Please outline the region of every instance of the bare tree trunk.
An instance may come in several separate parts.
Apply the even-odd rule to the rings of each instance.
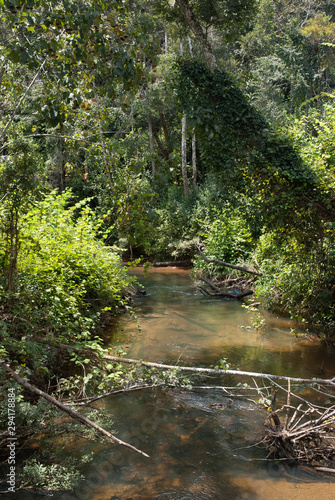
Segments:
[[[188,36],[189,48],[190,52],[190,56],[193,57],[193,51],[192,44],[190,36]]]
[[[154,158],[153,156],[154,152],[153,132],[152,125],[151,116],[149,111],[148,114],[148,123],[149,137],[149,141],[151,156],[152,172],[152,176],[155,177],[156,173],[156,168]]]
[[[187,152],[186,127],[187,123],[186,114],[184,111],[182,119],[182,129],[181,150],[182,174],[184,190],[184,194],[185,198],[188,198],[189,194],[188,186],[187,171]]]
[[[166,55],[168,52],[168,35],[167,31],[165,31],[164,38],[164,49]]]
[[[193,132],[192,137],[192,176],[193,186],[194,190],[196,188],[197,180],[197,173],[196,154],[196,136],[195,132]]]
[[[152,118],[151,120],[150,105],[148,91],[148,89],[146,89],[146,97],[148,110],[147,115],[148,122],[149,140],[149,144],[151,156],[152,174],[154,178],[156,174],[156,169],[154,157],[154,148],[153,135]]]

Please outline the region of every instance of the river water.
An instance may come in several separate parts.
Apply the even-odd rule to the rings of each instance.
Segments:
[[[254,445],[259,439],[265,416],[264,410],[256,410],[252,402],[228,399],[220,389],[202,390],[172,389],[148,389],[135,392],[119,394],[105,400],[105,405],[113,416],[115,432],[119,438],[128,442],[149,454],[150,458],[143,457],[123,447],[103,444],[94,446],[95,458],[87,467],[86,478],[74,492],[54,494],[55,500],[128,500],[132,499],[197,500],[245,499],[256,500],[323,500],[335,498],[335,478],[317,475],[301,468],[288,468],[281,463],[265,462],[266,451]],[[261,331],[254,328],[255,316],[242,307],[240,302],[203,297],[196,289],[187,270],[159,268],[145,273],[137,268],[135,272],[148,293],[136,299],[135,310],[141,328],[139,332],[135,320],[125,317],[121,318],[117,327],[109,332],[111,343],[127,352],[127,357],[172,364],[178,361],[188,365],[209,366],[224,357],[235,367],[246,370],[302,377],[334,376],[335,355],[315,340],[302,336],[292,336],[291,329],[294,325],[288,320],[267,314],[265,328]],[[87,453],[93,446],[78,440],[74,452]],[[220,383],[230,384],[233,380],[226,376]],[[217,380],[209,380],[208,385],[217,384]],[[26,495],[25,500],[38,497]]]

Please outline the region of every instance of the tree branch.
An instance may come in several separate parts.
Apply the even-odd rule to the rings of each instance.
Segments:
[[[55,406],[67,414],[72,418],[82,423],[87,427],[92,428],[96,430],[102,434],[118,444],[126,447],[148,458],[149,458],[149,455],[129,444],[115,437],[115,436],[104,429],[74,410],[60,402],[53,397],[46,393],[42,391],[19,376],[17,372],[16,372],[5,363],[0,361],[0,366],[12,375],[13,379],[26,389],[35,394],[42,397]]]
[[[194,243],[197,248],[203,260],[208,263],[213,263],[221,265],[230,268],[238,270],[258,276],[260,276],[263,274],[251,269],[237,265],[232,264],[216,259],[211,259],[207,258],[203,252],[202,252],[198,243]]]
[[[327,385],[335,387],[335,377],[331,379],[316,379],[318,378],[309,379],[297,378],[271,374],[229,369],[223,369],[205,368],[182,366],[167,365],[158,363],[119,357],[108,355],[104,355],[104,358],[110,360],[121,363],[138,364],[145,366],[155,367],[157,368],[191,372],[215,375],[222,375],[227,374],[259,378],[263,378],[271,380],[289,380],[294,383],[315,384]]]

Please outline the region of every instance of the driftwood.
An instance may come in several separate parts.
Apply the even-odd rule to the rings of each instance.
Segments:
[[[149,458],[149,455],[133,446],[117,438],[112,434],[77,412],[48,394],[42,391],[22,378],[11,368],[4,362],[0,362],[0,367],[4,368],[6,371],[12,375],[13,379],[26,389],[31,392],[45,399],[52,404],[67,414],[72,418],[78,421],[83,424],[87,427],[92,428],[110,439],[114,442],[118,444],[126,447],[148,458]]]
[[[303,409],[303,404],[300,404],[297,408],[291,405],[291,388],[289,380],[287,394],[287,402],[277,411],[275,407],[275,393],[272,394],[272,399],[271,406],[272,412],[265,422],[265,434],[262,442],[268,450],[267,458],[284,459],[291,463],[306,463],[313,466],[317,465],[316,469],[323,472],[334,473],[334,469],[330,467],[320,467],[320,465],[335,466],[335,405],[321,411],[320,408],[309,405],[307,409]]]
[[[247,273],[252,274],[257,276],[261,276],[263,274],[252,269],[242,266],[236,265],[229,263],[216,259],[208,259],[202,251],[198,243],[194,243],[197,248],[203,260],[208,263],[214,263],[222,266],[241,271]]]
[[[239,292],[231,293],[227,291],[223,291],[219,288],[215,286],[212,282],[206,278],[200,276],[200,280],[204,281],[208,286],[213,289],[215,293],[211,293],[203,287],[199,285],[196,287],[200,290],[206,295],[214,297],[221,297],[233,299],[237,300],[241,300],[243,297],[248,296],[253,294],[253,290],[247,290],[243,292]]]
[[[188,268],[191,267],[191,261],[189,260],[185,260],[183,261],[177,261],[157,262],[153,262],[152,265],[154,267],[184,267]]]

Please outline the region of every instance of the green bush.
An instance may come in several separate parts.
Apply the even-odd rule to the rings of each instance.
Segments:
[[[53,349],[47,350],[44,343],[39,341],[42,337],[50,343],[55,341],[67,344],[79,342],[84,346],[99,348],[100,340],[95,334],[103,310],[109,309],[114,315],[119,308],[124,306],[124,294],[131,280],[121,265],[117,250],[105,246],[103,240],[96,237],[99,227],[85,201],[69,207],[71,193],[67,192],[60,195],[50,194],[21,219],[21,247],[18,259],[18,268],[16,289],[15,293],[8,293],[3,286],[0,291],[9,313],[9,321],[2,321],[1,339],[5,350],[21,364],[25,363],[31,368],[47,371],[56,361]]]
[[[316,239],[313,245],[306,246],[305,243],[291,236],[288,241],[276,232],[263,235],[260,239],[254,256],[260,264],[263,274],[257,281],[257,295],[263,300],[265,305],[270,309],[278,308],[289,313],[291,317],[301,322],[308,323],[321,335],[333,335],[335,331],[335,275],[334,268],[335,260],[332,231],[330,229],[329,234],[318,240]]]
[[[253,244],[251,232],[246,221],[240,214],[239,210],[227,205],[222,209],[213,208],[212,213],[212,222],[204,221],[203,226],[204,230],[201,235],[206,251],[206,256],[211,259],[213,258],[234,264],[245,261],[250,259],[251,252],[253,248]],[[211,273],[220,274],[222,271],[222,266],[219,267],[215,264],[209,264],[198,258],[195,265],[196,269],[202,268],[206,273]]]

